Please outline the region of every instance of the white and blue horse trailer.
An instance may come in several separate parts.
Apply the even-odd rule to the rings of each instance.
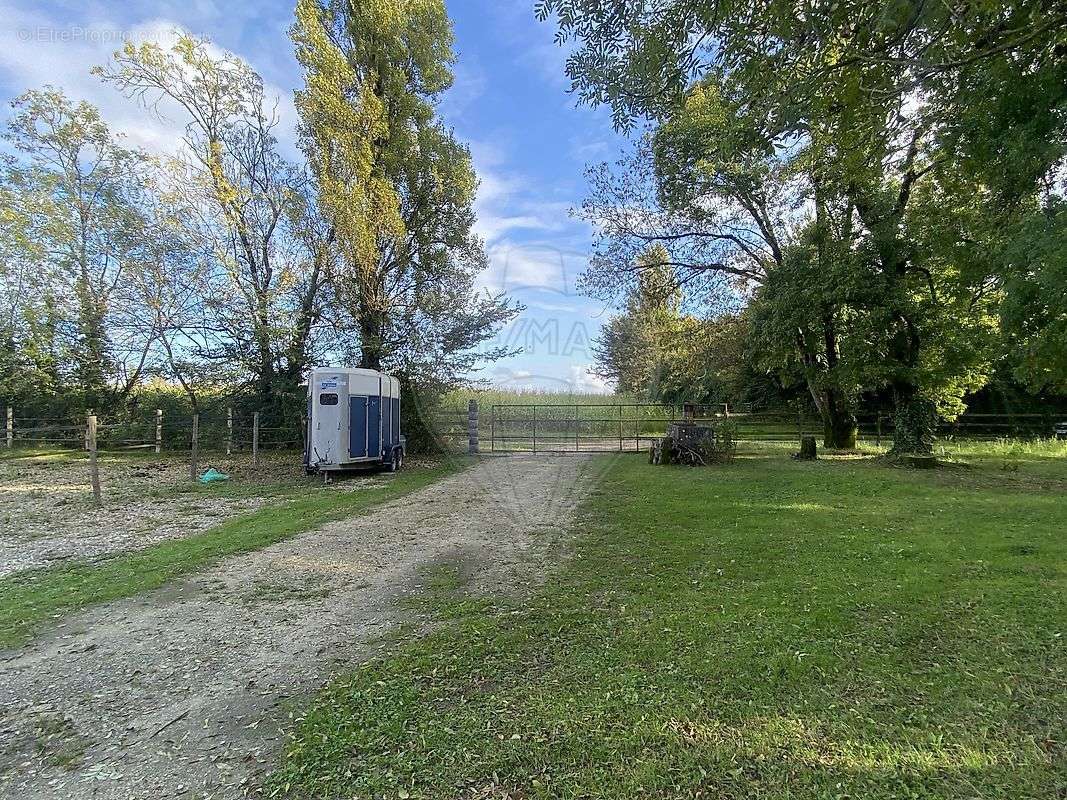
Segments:
[[[401,467],[407,445],[400,427],[400,381],[394,377],[374,370],[347,368],[315,368],[311,373],[308,383],[308,403],[305,465],[308,472],[327,472],[362,466],[384,465],[394,472]]]

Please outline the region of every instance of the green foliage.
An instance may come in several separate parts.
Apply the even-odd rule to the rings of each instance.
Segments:
[[[1067,202],[1060,198],[1049,198],[1046,208],[1029,213],[1004,235],[1003,257],[1006,266],[1000,314],[1008,357],[1017,377],[1036,391],[1048,389],[1067,393],[1067,250]]]
[[[895,437],[890,453],[902,455],[931,453],[936,436],[938,424],[938,415],[936,406],[932,401],[920,397],[898,405],[894,422]]]
[[[163,159],[154,171],[149,202],[163,241],[151,263],[157,266],[136,300],[153,315],[162,371],[185,386],[195,404],[196,371],[205,365],[214,373],[237,368],[263,408],[279,408],[283,394],[294,392],[315,351],[312,330],[324,306],[324,233],[303,170],[281,156],[274,131],[279,121],[261,77],[243,60],[214,48],[209,41],[181,33],[169,49],[154,42],[126,43],[107,66],[94,68],[94,74],[149,107],[172,104],[183,112],[185,146],[175,159]]]
[[[138,196],[145,167],[145,156],[122,147],[93,106],[70,102],[59,90],[49,87],[16,97],[4,139],[19,156],[7,160],[2,178],[4,210],[0,226],[5,243],[13,249],[5,252],[2,279],[5,308],[3,330],[11,371],[5,371],[3,391],[12,403],[32,396],[36,381],[46,393],[59,391],[63,383],[74,382],[84,405],[99,406],[127,388],[115,383],[119,360],[127,353],[115,333],[116,307],[123,303],[123,290],[148,255],[144,248],[145,222],[138,209]]]
[[[403,644],[342,677],[296,714],[301,723],[270,786],[273,796],[303,798],[484,796],[649,798],[941,797],[1028,798],[1054,796],[1063,781],[1057,751],[1066,661],[1058,638],[1065,614],[1065,461],[1051,452],[1022,454],[1018,472],[1005,476],[997,459],[966,472],[915,473],[847,459],[800,463],[781,456],[740,458],[727,468],[655,469],[638,457],[613,459],[578,524],[573,558],[529,597],[485,599],[438,590],[423,601],[441,617],[435,633]]]
[[[10,153],[0,156],[0,403],[16,407],[23,416],[79,417],[90,407],[115,419],[134,419],[145,402],[168,406],[170,399],[152,400],[146,384],[161,381],[181,388],[188,411],[214,412],[222,397],[239,412],[252,408],[288,425],[298,418],[305,400],[299,387],[309,366],[327,361],[389,369],[420,394],[433,395],[456,383],[479,363],[505,354],[486,343],[519,309],[504,298],[479,292],[476,279],[486,265],[485,249],[474,233],[476,180],[469,151],[434,115],[434,103],[451,82],[451,28],[441,0],[379,1],[348,8],[300,3],[293,35],[308,84],[296,97],[307,164],[291,164],[279,154],[275,130],[279,120],[261,77],[243,61],[199,38],[180,33],[172,45],[127,43],[93,73],[148,109],[177,110],[184,143],[174,157],[154,158],[120,147],[95,108],[48,88],[18,97],[6,137]]]
[[[608,320],[594,343],[594,358],[597,374],[615,383],[620,392],[639,396],[647,400],[674,403],[690,402],[717,403],[734,401],[738,394],[743,361],[745,322],[742,317],[729,315],[704,320],[682,313],[683,297],[676,271],[669,263],[667,251],[658,244],[639,257],[635,266],[637,278],[621,312]]]
[[[542,0],[537,14],[558,19],[561,41],[575,40],[566,69],[584,102],[610,104],[617,126],[628,129],[641,115],[663,120],[656,134],[659,199],[664,211],[689,218],[685,236],[733,243],[725,250],[686,244],[693,270],[738,275],[766,287],[760,328],[778,365],[798,364],[824,416],[831,407],[847,408],[859,389],[888,392],[900,410],[913,402],[934,403],[943,415],[959,413],[963,395],[984,385],[993,366],[1000,284],[1019,290],[1000,254],[1004,235],[1053,183],[1067,151],[1067,16],[1034,0],[962,7],[816,2],[799,15],[793,3],[772,2],[743,7],[715,0],[623,5],[572,0]],[[1056,312],[1032,317],[1033,334],[1024,337],[1035,347],[1058,331]],[[794,201],[784,216],[766,213],[772,175]],[[635,225],[613,225],[609,203],[593,203],[610,236],[642,235]],[[740,203],[744,225],[731,222],[729,202]],[[901,436],[915,443],[923,436],[898,427]],[[1008,304],[1000,319],[1020,318]],[[737,269],[747,258],[757,269]],[[768,266],[788,272],[777,279]]]
[[[435,392],[436,385],[453,383],[476,363],[503,356],[501,348],[474,353],[519,311],[501,296],[482,296],[475,290],[475,278],[487,265],[483,244],[473,232],[476,180],[469,152],[435,116],[434,102],[451,84],[452,28],[441,0],[402,2],[390,0],[323,8],[313,0],[301,0],[292,34],[305,75],[305,88],[297,94],[303,147],[316,178],[320,206],[331,231],[330,244],[336,255],[332,278],[334,293],[359,330],[358,364],[372,369],[389,368]]]

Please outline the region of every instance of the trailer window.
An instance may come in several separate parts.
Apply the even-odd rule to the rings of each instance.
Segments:
[[[338,405],[338,394],[334,393],[322,393],[319,397],[319,405]]]

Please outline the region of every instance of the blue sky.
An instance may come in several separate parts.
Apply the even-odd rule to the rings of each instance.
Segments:
[[[449,0],[456,36],[455,85],[440,103],[440,114],[470,146],[481,182],[477,206],[479,231],[486,241],[492,267],[481,279],[487,288],[506,291],[528,307],[499,340],[525,352],[482,370],[479,375],[498,384],[595,391],[605,386],[589,373],[590,343],[608,314],[602,304],[577,295],[573,286],[584,265],[590,242],[589,227],[568,217],[568,209],[581,201],[586,190],[582,171],[587,163],[614,159],[621,143],[604,111],[576,107],[563,72],[565,53],[553,44],[553,26],[535,21],[530,0]],[[0,56],[0,95],[5,103],[26,89],[49,83],[62,87],[70,96],[97,104],[115,130],[124,131],[132,143],[153,151],[173,148],[181,120],[155,118],[88,74],[90,66],[104,62],[124,39],[167,41],[173,30],[181,27],[241,56],[259,72],[280,100],[282,146],[295,158],[293,92],[301,82],[286,31],[292,20],[292,2],[231,3],[220,0],[158,0],[154,2],[0,2],[5,21]]]

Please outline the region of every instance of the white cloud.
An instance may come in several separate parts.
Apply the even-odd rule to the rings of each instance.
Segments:
[[[611,142],[605,139],[597,139],[589,140],[584,138],[572,137],[569,143],[569,152],[572,159],[579,162],[585,162],[602,161],[617,154],[618,150]]]
[[[546,289],[564,296],[573,296],[575,292],[575,281],[586,266],[587,258],[586,254],[564,250],[549,244],[503,241],[487,249],[491,266],[484,278],[484,285],[492,290],[512,292],[531,288]]]
[[[454,79],[453,84],[443,95],[437,107],[439,113],[450,125],[458,125],[465,111],[484,94],[488,81],[486,73],[474,56],[461,56],[452,67]]]
[[[178,30],[189,30],[172,19],[158,18],[132,25],[124,25],[107,17],[99,17],[90,22],[75,23],[7,4],[0,4],[0,12],[7,22],[7,33],[0,35],[0,73],[12,96],[49,84],[60,88],[73,100],[89,102],[99,108],[104,119],[115,133],[123,135],[128,145],[157,154],[173,154],[180,148],[185,120],[184,114],[175,106],[164,103],[156,110],[146,108],[90,74],[90,67],[105,64],[124,42],[155,42],[166,48],[174,43]],[[272,102],[277,102],[279,124],[276,131],[283,154],[291,158],[296,157],[296,114],[291,91],[267,84],[267,97]],[[211,13],[212,5],[200,3],[200,13]]]
[[[568,379],[573,387],[573,391],[582,393],[605,394],[614,392],[615,387],[608,381],[594,374],[591,370],[592,364],[575,364],[570,366]]]
[[[511,291],[531,287],[547,288],[563,294],[573,294],[575,278],[585,269],[588,254],[559,246],[573,240],[578,248],[586,241],[584,229],[579,237],[575,232],[584,226],[569,218],[570,203],[543,199],[537,184],[512,167],[498,138],[498,142],[472,141],[470,145],[474,166],[480,181],[475,207],[477,217],[476,232],[486,243],[490,267],[482,277],[482,285],[494,291]],[[530,234],[547,241],[530,241]]]

